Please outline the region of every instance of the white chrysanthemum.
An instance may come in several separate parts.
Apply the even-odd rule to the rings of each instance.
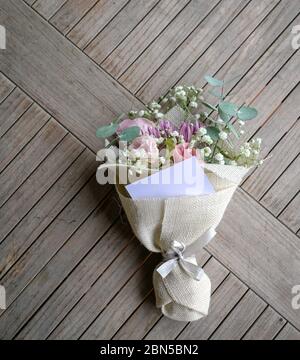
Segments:
[[[164,114],[163,113],[159,113],[159,112],[155,114],[155,118],[158,119],[160,119],[164,117]]]
[[[195,114],[194,116],[196,120],[199,120],[201,116],[200,114]]]
[[[140,110],[142,111],[139,111],[138,116],[143,117],[145,115],[145,111],[144,110]]]
[[[173,131],[173,133],[172,131],[170,135],[174,137],[178,137],[179,135],[178,131]]]

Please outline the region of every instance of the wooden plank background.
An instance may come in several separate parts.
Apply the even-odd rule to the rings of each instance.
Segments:
[[[0,339],[11,339],[300,339],[300,311],[292,308],[292,287],[300,284],[300,141],[300,89],[299,52],[291,46],[293,26],[300,24],[300,0],[117,0],[0,0],[0,24],[7,28],[7,49],[0,51],[0,282],[7,289],[7,309],[0,312]],[[152,271],[161,258],[156,254],[150,254],[134,237],[111,187],[98,185],[95,180],[95,153],[104,144],[95,137],[95,128],[110,121],[119,113],[141,108],[148,102],[164,93],[175,84],[183,83],[206,87],[204,74],[211,74],[221,78],[235,77],[225,92],[227,98],[240,103],[252,104],[259,109],[259,118],[248,126],[242,140],[250,139],[254,135],[264,138],[262,154],[269,158],[262,167],[251,172],[236,193],[218,229],[218,236],[199,254],[199,261],[211,278],[213,291],[210,313],[205,319],[192,323],[176,322],[164,317],[154,305]]]

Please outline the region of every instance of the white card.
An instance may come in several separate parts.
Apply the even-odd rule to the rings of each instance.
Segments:
[[[214,192],[214,189],[207,176],[204,172],[205,171],[196,157],[191,157],[191,158],[175,164],[152,175],[125,186],[132,199],[158,198],[165,199],[171,197],[187,196],[204,195],[209,194]]]

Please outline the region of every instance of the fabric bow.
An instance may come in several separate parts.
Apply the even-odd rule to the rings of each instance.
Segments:
[[[165,278],[175,267],[178,263],[181,267],[189,276],[195,280],[200,281],[200,280],[204,273],[204,270],[197,264],[196,255],[191,255],[185,258],[184,253],[187,247],[181,242],[177,241],[173,241],[171,244],[170,249],[163,253],[164,258],[166,259],[156,270],[162,278]],[[216,234],[215,228],[211,228],[204,233],[201,237],[188,247],[189,252],[197,247],[199,249],[203,248]]]

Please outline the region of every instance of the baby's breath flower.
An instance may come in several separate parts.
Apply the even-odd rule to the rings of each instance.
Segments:
[[[197,114],[194,115],[195,119],[198,120],[200,119],[201,115],[197,113]]]
[[[246,132],[244,130],[240,130],[240,134],[242,135]]]
[[[228,136],[226,132],[225,131],[221,131],[219,134],[219,138],[222,140],[226,140]]]
[[[143,110],[142,110],[138,112],[138,116],[143,117],[145,115],[145,111]]]
[[[165,157],[160,157],[159,159],[162,165],[165,164],[166,160]]]
[[[230,162],[229,160],[229,165],[236,166],[237,164],[235,160],[231,160]]]
[[[157,144],[162,144],[164,142],[164,138],[162,137],[156,139]]]
[[[245,122],[241,120],[239,120],[238,123],[240,126],[244,126],[245,124]]]
[[[190,107],[193,108],[197,108],[198,106],[197,102],[193,101],[192,100],[189,104]]]
[[[160,119],[164,117],[164,114],[163,113],[159,113],[159,112],[155,114],[155,118],[158,119]]]
[[[205,156],[209,156],[211,153],[212,152],[210,148],[208,147],[206,147],[202,150],[204,150],[204,154]]]
[[[213,142],[213,141],[209,135],[204,135],[202,138],[202,140],[203,142],[209,144],[210,146]]]
[[[217,160],[219,162],[223,161],[224,159],[223,155],[221,153],[217,153],[215,156],[215,160]]]
[[[243,155],[248,158],[249,157],[251,156],[251,151],[248,149],[246,149],[243,151]]]
[[[205,127],[201,127],[198,131],[197,133],[201,136],[203,136],[207,134],[207,131]]]
[[[176,131],[171,132],[171,134],[170,135],[174,137],[178,137],[179,135],[178,131],[174,130]]]

